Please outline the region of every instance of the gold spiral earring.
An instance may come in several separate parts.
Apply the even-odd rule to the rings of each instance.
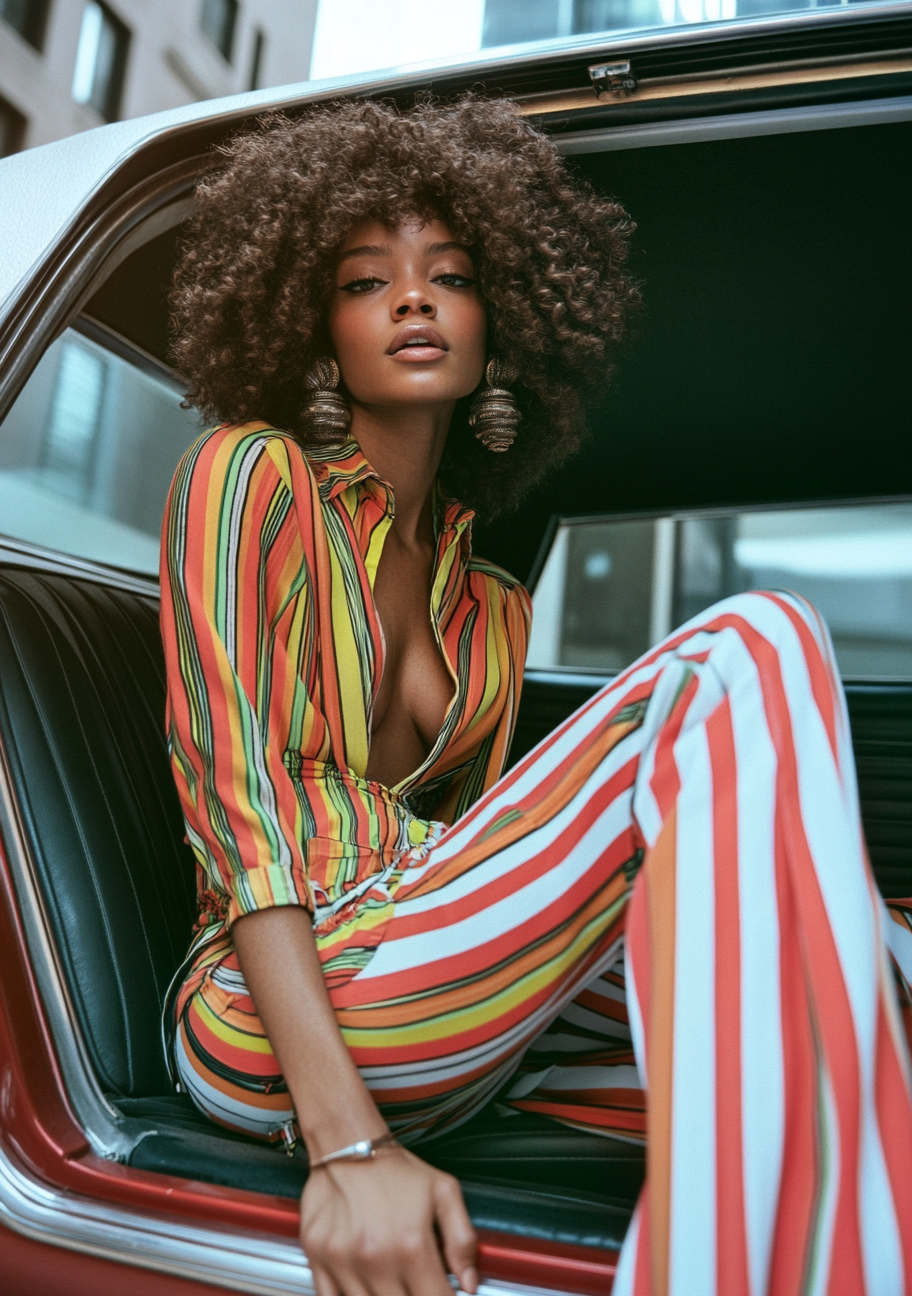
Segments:
[[[330,357],[318,357],[309,367],[304,378],[305,389],[310,393],[301,411],[300,417],[304,434],[311,443],[318,445],[330,445],[344,443],[351,420],[351,412],[337,389],[340,381],[340,372],[336,361]]]
[[[494,452],[506,452],[511,446],[516,436],[518,424],[523,417],[517,407],[514,395],[506,385],[516,380],[517,371],[504,360],[494,357],[486,365],[485,376],[488,385],[480,391],[471,404],[468,422],[476,431],[476,436],[486,448]]]

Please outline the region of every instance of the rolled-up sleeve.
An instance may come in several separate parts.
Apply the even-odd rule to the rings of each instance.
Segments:
[[[229,922],[254,910],[283,905],[313,906],[306,874],[297,793],[285,766],[290,720],[301,708],[300,642],[293,642],[309,595],[286,445],[282,437],[263,431],[217,429],[193,445],[178,466],[166,509],[162,545],[162,627],[168,680],[168,727],[172,764],[192,849]]]

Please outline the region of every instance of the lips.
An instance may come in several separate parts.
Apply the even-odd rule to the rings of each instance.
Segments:
[[[403,327],[395,335],[387,350],[387,354],[398,360],[417,362],[435,360],[447,353],[448,347],[441,333],[430,325],[412,324]]]

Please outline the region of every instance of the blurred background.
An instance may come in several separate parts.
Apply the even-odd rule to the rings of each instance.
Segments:
[[[901,305],[910,299],[899,278],[881,298],[897,329],[847,329],[841,304],[846,290],[867,301],[884,276],[879,247],[900,246],[908,225],[907,168],[883,165],[860,138],[846,154],[838,131],[827,131],[810,156],[797,134],[758,144],[746,162],[730,140],[666,151],[665,170],[644,168],[636,151],[589,158],[588,173],[603,193],[616,184],[636,214],[649,249],[650,329],[631,358],[618,399],[605,416],[626,427],[636,470],[625,472],[607,501],[577,483],[580,516],[553,519],[537,585],[529,664],[537,669],[602,673],[622,668],[680,623],[726,595],[760,586],[799,589],[825,613],[844,675],[884,678],[912,676],[912,504],[909,500],[823,507],[673,512],[675,499],[713,500],[713,464],[726,465],[734,426],[746,450],[743,501],[779,500],[779,462],[808,446],[805,499],[827,499],[827,465],[850,453],[861,495],[878,493],[894,474],[857,459],[858,429],[870,425],[871,408],[904,411]],[[548,47],[592,33],[609,49],[613,33],[689,23],[723,21],[836,3],[842,0],[0,0],[0,152],[11,153],[113,121],[246,91],[372,74],[421,62],[467,60],[496,47],[542,42]],[[180,378],[163,363],[164,323],[126,339],[121,329],[132,271],[129,261],[98,290],[81,316],[49,347],[0,427],[0,531],[23,541],[152,575],[157,569],[162,507],[176,460],[201,429],[195,412],[182,409]],[[820,222],[820,212],[848,210],[859,229],[873,203],[882,238],[861,245],[845,263],[843,222]],[[682,445],[665,482],[656,488],[655,446]],[[770,265],[785,255],[791,298],[786,318]],[[545,487],[528,506],[543,526],[554,505]],[[522,572],[532,557],[511,539],[507,563]],[[622,515],[609,510],[655,507],[656,491],[668,511]],[[687,448],[695,441],[710,451],[697,457]],[[890,414],[900,437],[908,420]],[[771,188],[768,174],[792,178]]]
[[[552,41],[588,33],[721,20],[840,2],[836,0],[0,0],[0,157],[108,122],[231,94],[317,79],[336,78],[436,59],[457,59],[491,47],[542,40]]]

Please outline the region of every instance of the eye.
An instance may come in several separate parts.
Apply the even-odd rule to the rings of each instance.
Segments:
[[[340,291],[356,294],[360,294],[371,291],[375,286],[387,282],[375,277],[367,277],[352,280],[345,284],[340,286]]]
[[[436,276],[433,282],[442,284],[448,287],[461,288],[474,286],[476,281],[472,277],[455,272],[449,272]]]

